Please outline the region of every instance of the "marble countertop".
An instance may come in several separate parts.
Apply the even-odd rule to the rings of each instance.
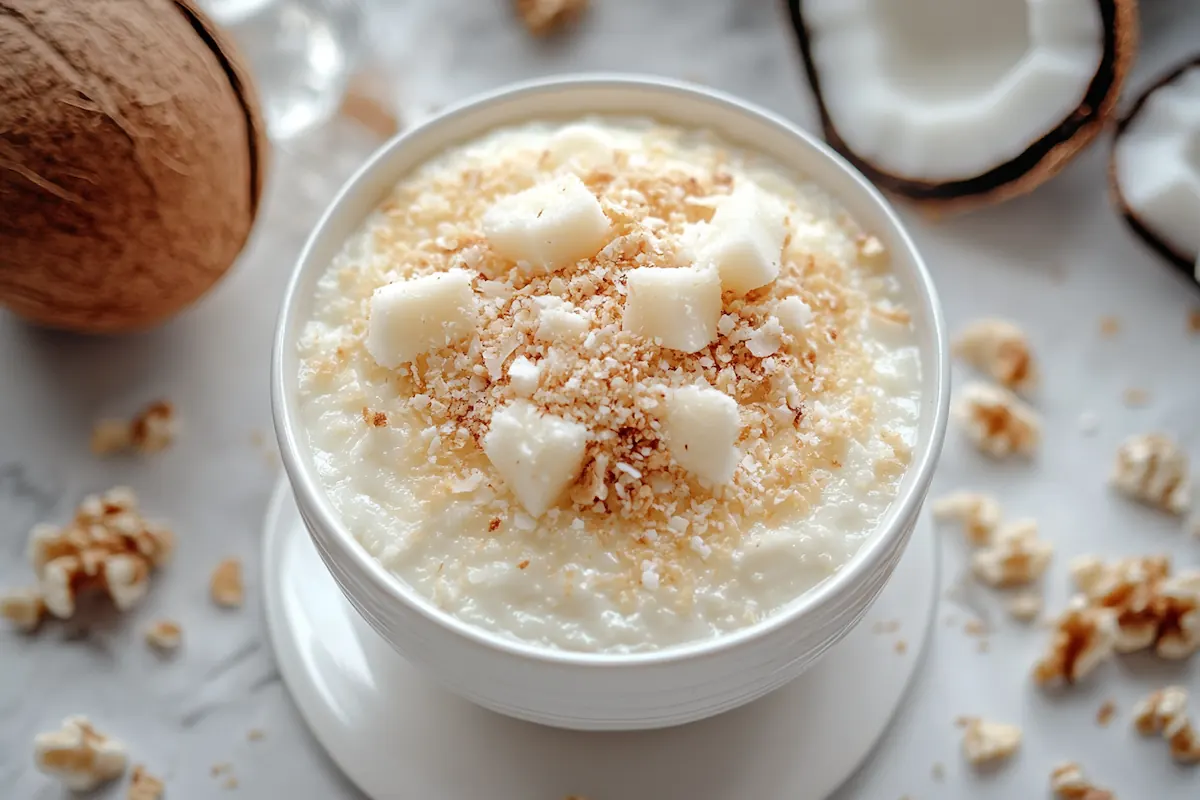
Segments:
[[[318,748],[287,697],[265,637],[257,582],[261,518],[280,469],[271,442],[267,364],[277,303],[304,236],[337,186],[376,143],[367,132],[340,121],[279,153],[256,235],[233,273],[204,301],[160,330],[137,336],[87,339],[38,331],[0,313],[0,553],[0,587],[29,583],[24,540],[34,522],[64,520],[83,494],[123,483],[136,488],[148,513],[172,521],[180,537],[177,556],[136,611],[48,625],[32,638],[0,629],[0,795],[15,800],[58,798],[62,790],[32,768],[31,736],[81,712],[129,744],[133,758],[168,780],[168,797],[359,797]],[[986,463],[952,431],[934,490],[983,485],[998,493],[1012,516],[1035,516],[1058,550],[1045,590],[1050,608],[1060,607],[1067,595],[1066,562],[1071,554],[1169,552],[1183,565],[1200,565],[1200,540],[1188,539],[1174,522],[1110,496],[1103,484],[1115,445],[1125,434],[1169,430],[1200,460],[1200,337],[1187,335],[1185,321],[1200,295],[1140,248],[1108,206],[1104,182],[1105,146],[1095,146],[1037,193],[994,209],[940,224],[903,212],[935,275],[952,329],[984,313],[1009,316],[1026,326],[1045,365],[1046,381],[1038,401],[1046,426],[1043,455],[1033,467]],[[1139,739],[1129,728],[1128,710],[1139,695],[1170,680],[1200,689],[1200,657],[1172,666],[1141,658],[1122,659],[1072,691],[1046,696],[1025,677],[1046,636],[1005,619],[1001,597],[963,582],[964,547],[951,535],[942,540],[944,593],[937,628],[912,692],[874,757],[838,798],[1042,798],[1053,762],[1077,759],[1123,799],[1196,797],[1200,792],[1200,770],[1173,767],[1162,742]],[[531,42],[512,21],[505,2],[399,0],[372,4],[372,30],[399,103],[411,120],[444,103],[517,79],[567,71],[616,70],[661,74],[718,86],[810,125],[814,116],[781,11],[775,0],[598,0],[580,28],[557,42]],[[175,448],[150,460],[96,460],[86,451],[90,424],[99,415],[125,414],[157,396],[177,403],[186,428]],[[1138,87],[1200,40],[1200,10],[1183,0],[1144,2],[1145,48],[1131,85]],[[1015,762],[987,775],[972,774],[959,757],[955,716],[978,713],[1024,725],[1026,746]],[[206,598],[209,572],[226,555],[243,559],[250,589],[245,609],[221,612]],[[161,660],[141,642],[145,624],[162,615],[180,620],[187,640],[177,657]],[[969,616],[984,616],[994,627],[986,654],[960,627]],[[240,786],[225,794],[209,768],[227,761]],[[1151,392],[1146,408],[1126,409],[1121,393],[1134,386]],[[1096,709],[1111,697],[1120,711],[1110,728],[1095,725]],[[1098,414],[1100,430],[1085,438],[1076,422],[1084,410]],[[1122,321],[1119,335],[1101,338],[1098,320],[1111,313]]]

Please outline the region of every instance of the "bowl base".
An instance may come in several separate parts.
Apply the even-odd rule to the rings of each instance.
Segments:
[[[625,733],[593,733],[558,730],[508,718],[461,700],[421,674],[375,634],[348,603],[324,567],[300,519],[285,480],[275,491],[265,522],[263,573],[268,628],[283,680],[318,741],[350,779],[371,799],[488,797],[492,800],[557,800],[572,795],[598,800],[682,797],[816,800],[831,795],[865,760],[893,717],[919,664],[930,634],[938,584],[937,546],[927,518],[922,517],[891,580],[863,622],[808,671],[787,686],[751,704],[713,718],[673,728]]]

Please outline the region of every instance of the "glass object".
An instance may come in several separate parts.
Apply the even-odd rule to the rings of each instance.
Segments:
[[[269,135],[276,140],[288,139],[325,121],[336,111],[363,45],[364,14],[360,0],[201,0],[201,5],[214,21],[231,34],[249,63],[262,104]]]

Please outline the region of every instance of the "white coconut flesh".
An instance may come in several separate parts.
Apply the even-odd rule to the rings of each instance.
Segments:
[[[1180,257],[1196,259],[1200,271],[1200,66],[1193,66],[1147,95],[1142,105],[1116,138],[1113,153],[1114,178],[1124,206],[1152,234]]]
[[[1105,26],[1097,0],[802,0],[801,7],[825,111],[848,149],[878,169],[904,179],[941,183],[974,178],[1014,159],[1076,112],[1099,69],[1104,54]]]

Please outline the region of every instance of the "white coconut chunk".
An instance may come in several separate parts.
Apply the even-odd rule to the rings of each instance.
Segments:
[[[501,198],[484,214],[483,229],[490,245],[500,255],[513,261],[527,263],[541,269],[553,272],[566,268],[581,259],[595,255],[607,242],[610,232],[610,224],[597,199],[575,174],[564,174],[521,192]]]
[[[535,303],[538,307],[539,322],[535,334],[536,339],[544,341],[572,341],[580,339],[587,333],[590,326],[589,318],[572,304],[555,297],[540,297],[535,299]]]
[[[1200,262],[1200,141],[1196,138],[1200,127],[1200,65],[1186,70],[1175,79],[1151,92],[1137,113],[1115,139],[1113,154],[1114,177],[1122,200],[1128,209],[1152,234],[1180,256]],[[1199,265],[1196,278],[1200,280]]]
[[[639,267],[626,272],[627,292],[622,321],[623,328],[645,339],[659,341],[662,346],[688,353],[696,352],[716,340],[718,321],[721,315],[721,280],[715,269],[696,267]]]
[[[1084,0],[804,0],[802,12],[821,98],[832,124],[848,149],[883,171],[906,179],[945,182],[975,178],[1013,159],[1074,114],[1100,67],[1106,35],[1099,2]]]
[[[414,360],[419,354],[450,345],[468,338],[476,331],[478,319],[477,301],[472,288],[473,274],[465,270],[453,269],[444,272],[396,282],[379,288],[372,294],[365,347],[372,358],[381,366],[389,369]]]
[[[765,192],[748,180],[740,180],[733,191],[718,204],[698,250],[699,261],[717,268],[723,289],[741,295],[772,282],[779,274],[783,242],[786,235],[786,211],[781,201]]]
[[[614,144],[611,135],[595,125],[584,123],[565,126],[550,136],[547,149],[552,167],[567,164],[588,168],[608,163],[613,159]]]
[[[509,366],[508,371],[511,386],[518,396],[527,398],[536,391],[540,379],[541,367],[523,356],[517,356]]]
[[[773,313],[786,332],[793,336],[800,336],[808,325],[812,322],[813,314],[812,310],[803,299],[795,296],[789,296],[777,302]]]
[[[673,459],[684,469],[701,479],[715,485],[723,485],[731,480],[741,457],[736,445],[740,430],[739,410],[736,401],[725,393],[710,387],[688,386],[671,390],[665,398],[666,417],[663,429],[664,441]]]
[[[484,452],[499,475],[529,514],[537,518],[554,505],[563,492],[580,474],[590,433],[585,426],[551,414],[542,413],[531,403],[525,400],[517,400],[496,410],[482,444]]]

